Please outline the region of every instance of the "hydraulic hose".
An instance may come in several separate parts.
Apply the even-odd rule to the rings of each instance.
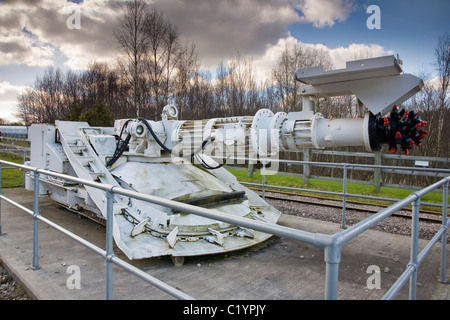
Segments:
[[[178,154],[172,149],[170,149],[161,142],[146,119],[142,118],[138,118],[139,121],[143,122],[149,131],[153,138],[161,148],[170,154],[177,157],[184,158],[191,158],[193,157],[203,150],[207,144],[211,141],[211,136],[204,140],[199,148],[189,155],[185,155],[178,153]]]
[[[127,120],[123,126],[119,135],[119,138],[117,142],[115,151],[113,156],[108,162],[106,166],[108,168],[109,168],[118,160],[125,150],[131,138],[131,136],[132,135],[128,134],[124,141],[121,138],[124,129],[131,120]]]

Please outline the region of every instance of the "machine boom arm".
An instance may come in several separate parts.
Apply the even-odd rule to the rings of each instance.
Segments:
[[[226,158],[230,156],[272,158],[281,150],[295,151],[304,148],[320,148],[350,146],[362,146],[369,150],[378,150],[382,144],[389,144],[391,152],[395,152],[398,144],[406,152],[415,144],[419,145],[427,132],[421,129],[425,124],[414,111],[400,111],[395,105],[420,90],[421,80],[410,75],[403,75],[397,61],[392,56],[348,63],[347,69],[325,72],[320,68],[298,70],[295,79],[308,85],[300,87],[302,98],[302,111],[287,113],[262,109],[253,116],[241,116],[194,121],[178,121],[176,107],[170,104],[164,108],[161,121],[152,121],[140,118],[116,120],[113,127],[91,127],[85,122],[56,121],[55,125],[33,125],[29,132],[31,143],[31,166],[75,176],[88,181],[94,181],[158,197],[205,207],[222,213],[275,224],[282,214],[254,192],[240,184],[234,176],[215,162],[210,156]],[[268,234],[183,212],[179,212],[164,206],[115,194],[113,201],[113,233],[116,244],[131,260],[166,255],[178,258],[186,256],[227,252],[252,246],[269,238]],[[48,195],[55,201],[79,213],[100,221],[107,219],[106,211],[107,195],[101,190],[44,175],[39,176],[40,195]],[[361,104],[369,109],[362,118],[327,119],[313,110],[317,98],[345,93],[356,95]],[[34,190],[34,175],[27,174],[25,181],[26,188]],[[200,163],[191,161],[194,156]],[[392,107],[389,115],[383,115]]]
[[[138,152],[160,156],[162,151],[169,152],[172,156],[191,157],[201,151],[205,154],[205,148],[216,153],[226,151],[227,155],[233,154],[248,155],[253,151],[253,155],[268,156],[275,154],[280,150],[297,151],[302,148],[322,148],[352,146],[362,146],[368,151],[380,150],[382,144],[388,144],[390,152],[396,152],[398,144],[406,154],[415,145],[420,145],[427,132],[422,129],[427,122],[421,120],[414,111],[400,111],[397,105],[421,90],[422,80],[412,75],[402,73],[401,66],[393,56],[368,59],[348,62],[346,69],[328,71],[324,72],[322,67],[307,68],[296,72],[295,79],[303,84],[300,88],[302,99],[302,111],[289,113],[281,112],[274,113],[267,109],[260,110],[252,117],[239,117],[219,118],[200,121],[178,121],[176,106],[168,106],[163,110],[163,122],[155,122],[142,119],[134,120],[124,132],[123,120],[116,122],[116,131],[124,133],[123,139],[131,133],[131,148]],[[367,111],[362,118],[325,119],[320,113],[314,113],[314,107],[318,98],[337,95],[356,95],[360,107],[366,107]],[[142,139],[149,140],[144,148]]]

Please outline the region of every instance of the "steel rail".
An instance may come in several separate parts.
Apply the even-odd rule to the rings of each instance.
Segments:
[[[337,299],[338,285],[338,273],[342,247],[351,240],[407,205],[413,202],[415,220],[414,225],[414,231],[418,228],[418,210],[422,196],[443,185],[447,196],[450,176],[414,193],[372,216],[345,230],[332,235],[308,232],[296,229],[235,216],[208,209],[140,193],[115,186],[104,184],[28,166],[15,164],[10,162],[0,160],[0,169],[2,164],[11,165],[29,171],[34,172],[35,176],[35,204],[37,204],[37,186],[39,182],[38,175],[47,175],[97,188],[106,192],[108,196],[108,216],[112,216],[112,194],[118,194],[164,206],[177,210],[229,223],[246,227],[263,232],[292,239],[311,244],[324,251],[324,259],[326,263],[325,286],[325,299]],[[417,268],[419,260],[417,254],[417,232],[413,232],[415,238],[412,238],[413,248],[411,255],[411,264],[416,268],[412,275],[408,274],[411,283],[410,288],[416,285]],[[449,226],[447,220],[447,200],[445,196],[443,207],[443,227],[439,234],[444,237]],[[122,264],[107,247],[105,255],[106,263],[115,262]],[[156,281],[156,284],[179,293],[182,298],[191,298],[185,294],[167,284]],[[446,269],[445,263],[446,253],[443,244],[441,261],[442,269]],[[34,207],[33,216],[36,220],[41,218]],[[130,267],[130,272],[144,276],[141,272]],[[111,233],[107,238],[112,240],[112,230],[106,231]],[[411,294],[409,298],[415,298],[415,294]],[[433,246],[435,242],[426,248]]]
[[[307,200],[288,198],[271,195],[266,193],[264,198],[269,199],[283,201],[287,201],[312,205],[318,206],[322,206],[335,208],[342,209],[342,205],[323,202],[309,201]],[[346,209],[361,212],[365,212],[374,214],[379,212],[380,210],[378,209],[360,208],[352,206],[346,206]],[[389,206],[383,205],[372,205],[372,204],[356,202],[347,200],[347,202],[354,204],[375,207],[387,208]],[[420,221],[426,221],[440,224],[441,220],[428,217],[419,216]],[[410,215],[398,213],[394,213],[392,216],[408,219],[412,219]],[[437,215],[441,215],[440,213],[433,211],[429,211],[421,210],[421,213],[426,214]],[[332,201],[339,202],[339,199],[327,198],[321,198],[319,199]],[[270,192],[276,193],[278,192],[271,191]],[[293,196],[297,195],[292,194]]]

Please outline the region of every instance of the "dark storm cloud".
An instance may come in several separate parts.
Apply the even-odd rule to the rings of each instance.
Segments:
[[[350,0],[338,0],[329,13],[324,8],[330,7],[331,0],[245,0],[148,0],[152,5],[164,13],[171,23],[177,26],[183,39],[195,42],[201,55],[202,61],[206,66],[214,66],[221,60],[227,60],[235,57],[237,53],[257,58],[263,56],[269,48],[279,43],[280,39],[288,37],[287,28],[293,23],[305,21],[311,23],[317,20],[321,11],[319,24],[331,24],[336,19],[343,19],[347,16],[341,13],[338,3],[347,4]],[[81,68],[94,59],[99,61],[113,58],[116,52],[113,31],[124,0],[86,0],[78,4],[62,0],[41,0],[37,1],[17,0],[0,1],[0,40],[10,43],[9,48],[15,48],[11,42],[16,42],[16,48],[20,49],[20,40],[23,47],[51,46],[59,49],[68,59],[67,64],[74,68]],[[80,13],[80,29],[71,29],[67,27],[67,21],[71,15],[71,8],[77,8]],[[36,38],[33,43],[29,37],[12,39],[10,35],[22,32],[24,27]],[[43,59],[47,63],[48,51],[34,50],[34,54],[45,54],[45,57],[36,56],[37,60]]]
[[[253,0],[244,1],[234,0],[217,1],[205,0],[154,0],[154,6],[164,12],[167,17],[177,25],[184,36],[195,41],[204,59],[213,64],[222,58],[233,57],[238,51],[244,54],[255,55],[263,55],[268,45],[276,44],[280,37],[286,36],[287,26],[297,21],[299,17],[297,13],[291,6],[289,1],[281,0],[273,0],[269,1]]]

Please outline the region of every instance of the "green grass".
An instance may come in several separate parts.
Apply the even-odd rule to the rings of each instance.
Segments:
[[[1,178],[1,187],[4,188],[23,187],[23,172],[18,169],[2,169]],[[16,156],[14,160],[14,155],[5,154],[0,152],[0,159],[3,160],[20,164],[22,164],[23,160],[21,156]],[[2,167],[7,167],[7,166],[2,164]]]
[[[13,146],[29,147],[30,146],[30,142],[25,139],[15,138],[0,137],[0,143]]]
[[[281,175],[266,175],[266,184],[271,185],[317,190],[336,192],[343,192],[343,182],[328,181],[313,179],[309,179],[309,183],[305,184],[302,177],[297,177]],[[414,192],[413,190],[394,188],[384,187],[380,187],[380,192],[374,192],[372,185],[363,185],[351,183],[347,183],[347,193],[362,195],[366,195],[385,198],[398,199],[402,199]],[[262,183],[262,175],[258,172],[254,172],[252,177],[248,177],[248,172],[245,170],[241,170],[231,169],[230,172],[235,175],[239,182]],[[437,203],[442,204],[442,194],[433,192],[423,196],[421,202]],[[356,198],[351,197],[360,201],[371,203],[392,204],[392,202],[381,201],[368,199]],[[342,199],[342,196],[322,195],[324,196]]]

